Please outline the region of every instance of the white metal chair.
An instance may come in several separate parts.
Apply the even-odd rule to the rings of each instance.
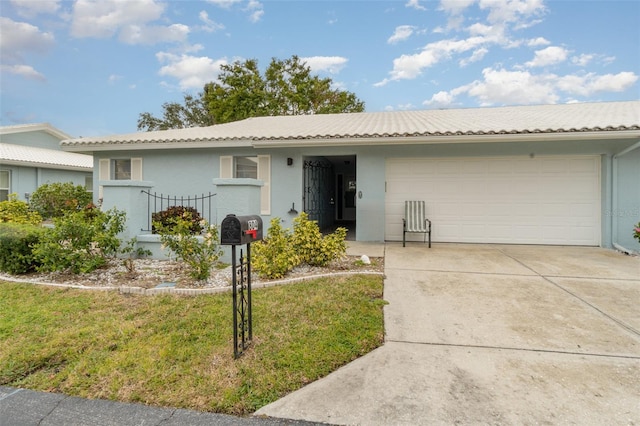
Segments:
[[[429,238],[429,248],[431,248],[431,231],[432,225],[430,220],[426,218],[426,210],[424,201],[405,201],[405,216],[403,220],[403,247],[406,247],[406,233],[424,233],[425,244],[426,242],[427,234]]]

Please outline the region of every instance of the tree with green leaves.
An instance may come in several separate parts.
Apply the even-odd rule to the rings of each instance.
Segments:
[[[297,56],[282,60],[273,58],[264,73],[260,72],[257,60],[251,59],[222,65],[220,74],[217,81],[206,84],[203,91],[195,97],[186,94],[184,105],[176,103],[167,103],[163,105],[164,114],[162,119],[157,118],[148,113],[141,113],[138,122],[138,129],[147,131],[210,125],[242,120],[250,117],[360,112],[364,111],[364,102],[358,99],[354,93],[333,88],[331,79],[313,75],[310,67]]]
[[[138,130],[152,131],[157,130],[164,130],[178,128],[198,127],[209,126],[215,124],[213,118],[209,113],[204,101],[204,93],[199,93],[195,96],[188,94],[184,94],[184,103],[172,102],[166,102],[162,105],[163,111],[163,118],[157,118],[148,112],[140,113],[137,125]]]

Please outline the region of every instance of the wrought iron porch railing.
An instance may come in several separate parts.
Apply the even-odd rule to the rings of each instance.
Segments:
[[[210,192],[206,194],[190,196],[176,196],[160,194],[156,192],[151,193],[145,190],[140,192],[147,195],[147,229],[141,229],[141,231],[152,231],[152,215],[173,206],[191,207],[197,210],[201,217],[207,220],[209,224],[215,224],[217,220],[215,216],[212,223],[212,216],[214,216],[212,210],[212,199],[216,194]]]

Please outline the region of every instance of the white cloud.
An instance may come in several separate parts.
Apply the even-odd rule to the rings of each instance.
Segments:
[[[407,39],[413,34],[416,28],[415,26],[407,25],[402,25],[397,27],[396,26],[394,33],[387,41],[388,44],[394,44]]]
[[[520,104],[552,104],[558,102],[559,96],[556,92],[553,82],[555,75],[535,75],[527,71],[510,71],[502,69],[484,68],[483,73],[483,80],[477,80],[467,85],[454,89],[453,93],[460,94],[465,93],[470,96],[478,99],[481,104],[485,106],[497,104],[505,104],[509,105]]]
[[[543,37],[536,37],[538,38],[531,39],[527,41],[527,46],[531,47],[545,46],[550,44],[552,43]]]
[[[0,69],[3,73],[7,73],[21,76],[22,77],[33,80],[45,81],[46,79],[44,75],[37,71],[32,67],[28,65],[19,64],[13,65],[7,65],[1,64]]]
[[[303,57],[299,59],[308,66],[315,72],[325,71],[330,73],[335,74],[339,73],[349,60],[343,57],[337,56],[316,56],[312,57]]]
[[[181,90],[196,89],[201,89],[207,83],[215,80],[220,72],[220,66],[228,62],[225,58],[214,60],[206,56],[198,57],[184,54],[180,55],[164,52],[160,52],[155,55],[161,63],[167,63],[159,71],[159,75],[172,77],[178,79]]]
[[[550,73],[535,74],[525,70],[512,71],[503,69],[485,68],[481,79],[476,80],[469,84],[458,87],[448,92],[442,91],[437,93],[430,99],[425,101],[423,105],[437,106],[441,107],[453,103],[458,96],[465,95],[474,98],[483,106],[497,105],[552,104],[562,101],[564,94],[569,95],[564,101],[576,101],[575,96],[588,97],[601,92],[621,92],[630,88],[638,81],[639,76],[632,72],[623,72],[616,74],[599,75],[592,73],[581,75],[570,75],[560,76]]]
[[[385,79],[380,82],[375,84],[376,87],[382,86],[391,81],[406,79],[413,79],[421,75],[423,69],[431,67],[444,60],[448,59],[454,54],[458,54],[477,49],[488,41],[486,38],[477,36],[461,40],[442,40],[427,44],[422,51],[416,54],[407,55],[403,55],[393,60],[393,70],[389,73],[390,77]]]
[[[399,104],[396,106],[388,105],[384,107],[385,112],[386,111],[407,111],[414,110],[417,108],[411,103],[408,103],[404,104]]]
[[[471,57],[463,59],[459,61],[459,66],[464,67],[471,63],[477,62],[483,59],[484,57],[489,51],[486,47],[482,47],[478,49],[477,49],[472,53]]]
[[[246,6],[242,10],[249,13],[249,20],[253,23],[259,22],[264,14],[264,8],[262,3],[257,0],[249,0]],[[207,0],[207,2],[215,5],[221,8],[229,10],[234,6],[241,4],[244,0]]]
[[[476,23],[466,28],[470,35],[475,36],[488,36],[496,33],[496,26],[487,25],[480,23]],[[500,29],[499,32],[503,32]]]
[[[198,28],[202,30],[209,33],[224,29],[225,27],[224,25],[216,22],[210,19],[208,13],[204,10],[199,13],[199,19],[205,24]]]
[[[249,0],[247,7],[243,10],[249,12],[249,20],[253,23],[259,22],[264,14],[263,4],[256,0]]]
[[[434,29],[434,33],[442,33],[453,30],[459,30],[465,18],[464,13],[468,8],[475,4],[482,10],[486,12],[486,18],[484,22],[478,21],[463,29],[469,36],[463,39],[453,38],[445,39],[427,44],[420,52],[401,55],[393,60],[393,67],[386,78],[373,85],[377,87],[383,86],[392,81],[407,79],[414,79],[421,75],[424,70],[445,61],[449,61],[468,52],[472,52],[471,56],[457,59],[460,66],[465,66],[470,63],[482,60],[492,45],[498,45],[505,49],[511,49],[522,45],[526,41],[514,39],[508,35],[513,28],[530,25],[538,17],[547,11],[542,0],[441,0],[439,10],[443,11],[450,17],[446,29],[439,27]],[[531,61],[530,66],[541,66],[543,60],[550,60],[549,56],[541,56],[534,61]],[[536,46],[545,44],[546,40],[541,37],[529,42]],[[552,50],[538,54],[552,53]],[[395,40],[393,36],[387,42]]]
[[[591,54],[580,54],[582,55],[572,57],[571,60],[572,64],[583,67],[589,64],[595,57],[595,55]]]
[[[151,45],[160,42],[186,42],[190,30],[188,26],[181,24],[174,24],[167,26],[162,26],[128,25],[121,29],[119,36],[119,40],[128,44],[142,44]]]
[[[207,2],[215,5],[222,8],[227,9],[231,8],[234,4],[238,4],[243,0],[207,0]]]
[[[60,0],[40,0],[36,1],[32,0],[11,0],[11,1],[19,15],[26,17],[33,17],[39,14],[55,14],[60,8]]]
[[[0,17],[0,55],[5,63],[8,62],[12,63],[23,62],[23,53],[37,53],[42,54],[46,53],[53,47],[55,40],[53,34],[47,32],[43,32],[37,27],[28,23],[22,22],[17,22],[5,17]]]
[[[549,46],[549,47],[535,52],[534,60],[525,63],[525,65],[529,67],[542,67],[559,63],[566,61],[569,52],[564,48],[557,46]]]
[[[85,37],[106,38],[112,37],[123,27],[130,25],[140,25],[157,20],[161,17],[164,11],[164,5],[159,4],[152,0],[129,1],[115,0],[105,0],[98,2],[86,0],[79,0],[74,4],[71,27],[71,34],[75,37],[81,38]]]
[[[450,107],[454,105],[455,97],[452,93],[444,91],[439,92],[434,94],[430,99],[423,102],[423,105],[429,106],[437,108],[445,108]]]
[[[118,34],[121,41],[130,44],[153,44],[161,42],[185,42],[190,29],[184,24],[162,25],[150,25],[150,23],[159,20],[165,11],[166,5],[155,0],[138,0],[134,1],[120,0],[104,0],[97,2],[86,0],[78,0],[73,7],[71,26],[71,33],[74,37],[81,38],[89,37],[98,38],[109,38]]]
[[[456,15],[461,13],[467,8],[477,1],[475,0],[441,0],[439,9],[445,11],[450,14]]]
[[[441,0],[439,10],[446,12],[449,16],[447,23],[447,29],[459,29],[464,22],[465,18],[462,14],[463,11],[477,1],[475,0]]]
[[[583,75],[568,75],[560,78],[557,83],[558,89],[571,94],[582,96],[589,96],[599,92],[621,92],[628,89],[637,82],[639,77],[634,72],[621,72],[617,74],[598,75],[594,73],[590,73]]]
[[[425,7],[420,4],[420,0],[408,0],[406,4],[405,3],[405,7],[413,8],[417,10],[421,10],[422,11],[427,10]]]
[[[489,12],[487,19],[490,23],[513,23],[521,28],[525,28],[522,25],[526,26],[529,19],[539,16],[546,12],[546,8],[542,0],[479,0],[479,7],[482,9],[487,9]]]
[[[111,74],[108,78],[108,82],[110,85],[114,85],[115,84],[119,81],[123,79],[123,76],[115,74]]]

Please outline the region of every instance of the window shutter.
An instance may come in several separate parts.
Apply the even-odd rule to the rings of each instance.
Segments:
[[[258,155],[258,179],[263,181],[264,183],[261,189],[261,215],[271,215],[270,181],[270,155]]]
[[[220,156],[220,178],[233,178],[233,157],[231,156]]]
[[[131,180],[134,181],[142,181],[142,158],[131,158]]]
[[[110,160],[108,159],[100,159],[99,162],[99,180],[102,181],[110,180]]]
[[[98,166],[98,177],[99,181],[103,181],[110,180],[110,159],[100,159]],[[103,200],[103,186],[99,184],[98,191],[98,198]]]

